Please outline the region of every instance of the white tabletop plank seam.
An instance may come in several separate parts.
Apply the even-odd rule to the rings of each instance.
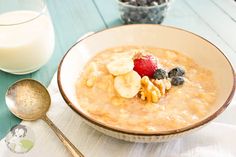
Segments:
[[[106,22],[106,21],[103,16],[95,0],[92,0],[92,1],[94,5],[102,20],[106,28],[110,28],[109,27]]]
[[[213,0],[209,0],[218,8],[225,14],[233,21],[236,23],[236,19],[231,15],[223,8],[221,7],[223,6],[221,6]],[[235,6],[235,12],[236,10],[236,4]],[[236,3],[236,2],[235,1],[235,3]]]
[[[188,2],[187,0],[184,0],[184,3],[197,15],[199,19],[201,19],[203,23],[205,23],[214,33],[215,31],[215,33],[222,41],[223,42],[232,50],[232,52],[236,53],[236,49],[235,51],[234,48],[232,48],[230,44],[223,38],[222,37],[214,28],[212,28],[210,24],[197,13],[194,9]]]
[[[236,8],[236,1],[232,0],[214,0],[214,3],[218,4],[218,6],[219,6],[232,17],[234,18],[232,19],[236,19],[236,10],[235,12]]]

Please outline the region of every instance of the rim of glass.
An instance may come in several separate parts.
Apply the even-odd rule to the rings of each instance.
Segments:
[[[43,4],[42,5],[42,10],[41,8],[40,12],[36,13],[38,14],[33,17],[23,21],[15,23],[11,23],[3,24],[0,23],[0,26],[13,26],[22,24],[30,22],[36,19],[41,16],[41,15],[45,13],[47,6],[46,8],[46,4],[45,0],[41,0]]]
[[[126,7],[135,8],[147,9],[156,8],[168,5],[172,0],[168,0],[168,2],[163,3],[159,5],[153,6],[136,6],[128,4],[125,3],[120,0],[116,0],[118,4],[122,5]]]

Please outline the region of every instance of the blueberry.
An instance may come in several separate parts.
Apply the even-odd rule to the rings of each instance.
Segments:
[[[173,68],[173,69],[169,71],[168,76],[170,78],[177,76],[184,76],[185,72],[184,69],[183,69],[179,67],[175,67],[177,68]]]
[[[165,70],[159,68],[159,69],[156,70],[153,76],[154,79],[158,79],[158,80],[167,78],[167,74]]]
[[[180,76],[176,76],[171,79],[171,84],[174,86],[178,86],[183,84],[184,82],[184,78]]]

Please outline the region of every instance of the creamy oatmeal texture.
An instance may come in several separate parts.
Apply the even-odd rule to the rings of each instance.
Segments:
[[[213,104],[216,98],[216,90],[212,73],[208,70],[196,64],[193,60],[178,52],[170,50],[155,48],[127,46],[125,47],[121,47],[108,49],[98,54],[89,61],[84,70],[76,85],[78,101],[84,111],[97,120],[111,126],[122,129],[145,132],[151,132],[164,131],[182,128],[204,118],[214,108]],[[132,59],[132,58],[136,52],[148,52],[158,58],[158,66],[168,70],[178,66],[182,67],[186,71],[184,84],[176,87],[175,86],[171,87],[159,101],[155,103],[145,101],[139,98],[138,94],[132,98],[125,98],[120,96],[114,88],[114,80],[115,76],[108,71],[107,65],[115,58],[125,59]]]

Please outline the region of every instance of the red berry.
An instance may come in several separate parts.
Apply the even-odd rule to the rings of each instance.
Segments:
[[[134,60],[134,71],[136,71],[141,77],[146,76],[152,77],[154,73],[157,69],[158,68],[157,63],[157,61],[155,57],[151,55],[144,55],[140,53],[139,53],[135,55]]]

